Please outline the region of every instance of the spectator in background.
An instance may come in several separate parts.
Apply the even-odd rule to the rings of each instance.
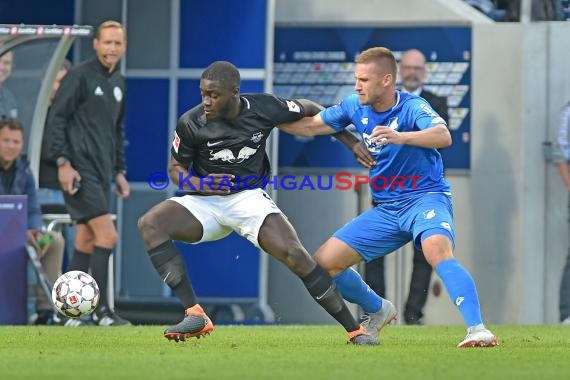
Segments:
[[[28,243],[34,247],[38,255],[50,282],[53,284],[61,274],[63,256],[64,240],[60,233],[52,233],[53,239],[50,245],[42,249],[37,241],[44,235],[41,230],[42,224],[41,212],[37,201],[35,181],[30,169],[28,161],[21,155],[24,141],[24,131],[22,125],[17,119],[9,118],[1,118],[0,123],[0,195],[27,195],[28,205]],[[36,289],[36,309],[37,315],[34,324],[53,324],[57,319],[51,304],[51,300],[38,282]]]
[[[531,10],[531,19],[534,21],[561,21],[565,20],[564,11],[560,0],[533,0]],[[520,0],[515,1],[520,3]]]
[[[402,88],[402,92],[408,92],[420,96],[425,99],[440,116],[448,123],[449,121],[447,99],[424,89],[423,85],[426,79],[426,59],[422,52],[416,49],[412,49],[404,52],[399,64],[399,70]],[[423,310],[427,300],[431,276],[433,271],[431,266],[427,261],[422,251],[414,245],[413,268],[408,297],[404,310],[404,320],[406,324],[422,324]],[[385,296],[385,280],[384,257],[380,257],[366,263],[365,268],[365,280],[374,291],[383,297]]]
[[[561,0],[532,0],[531,7],[531,21],[561,21],[565,20],[565,16],[563,6]],[[520,21],[521,13],[521,0],[498,0],[498,7],[504,9],[506,12],[501,21],[516,22]]]
[[[569,166],[570,162],[570,101],[563,109],[558,130],[558,137],[555,145],[553,160],[557,167],[566,190],[570,195],[570,170]],[[565,265],[563,270],[560,288],[560,299],[559,303],[560,321],[566,325],[570,325],[570,250],[569,250]],[[569,213],[568,217],[570,218],[570,201],[569,204]]]
[[[424,84],[427,78],[426,59],[423,53],[416,49],[411,49],[404,52],[399,63],[399,69],[402,91],[412,93],[425,99],[446,122],[450,121],[448,112],[447,99],[424,89]]]
[[[111,186],[114,179],[116,186],[116,194],[120,197],[128,197],[130,190],[126,177],[124,154],[124,125],[125,81],[119,70],[119,62],[127,48],[126,29],[117,21],[105,21],[96,28],[93,44],[96,56],[71,69],[63,79],[51,107],[45,133],[50,136],[49,158],[57,163],[59,183],[63,191],[67,210],[77,224],[74,254],[68,269],[87,272],[90,268],[92,275],[99,285],[101,298],[98,306],[92,315],[94,322],[102,326],[113,326],[130,325],[130,322],[116,315],[109,300],[109,262],[117,240],[117,232],[110,212]]]
[[[18,108],[15,96],[13,94],[5,85],[6,80],[10,77],[13,67],[13,52],[9,51],[0,56],[0,117],[14,118],[18,118]]]

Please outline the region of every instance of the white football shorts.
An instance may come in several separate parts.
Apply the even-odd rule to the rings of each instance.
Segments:
[[[264,190],[257,188],[225,196],[212,195],[214,196],[188,195],[168,198],[170,200],[178,203],[187,209],[199,220],[203,227],[203,235],[201,240],[195,243],[219,240],[234,231],[246,238],[259,248],[258,237],[259,231],[268,214],[283,213],[271,198]]]

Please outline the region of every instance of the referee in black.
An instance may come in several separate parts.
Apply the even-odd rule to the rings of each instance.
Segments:
[[[116,185],[116,192],[119,197],[128,197],[130,190],[125,175],[124,144],[124,127],[125,81],[118,69],[118,64],[126,50],[127,41],[125,27],[116,21],[104,21],[96,30],[93,45],[96,56],[74,67],[64,78],[51,106],[46,127],[46,135],[49,140],[49,156],[57,163],[59,182],[64,193],[66,207],[77,227],[74,251],[68,270],[90,271],[100,287],[101,295],[99,304],[93,315],[93,320],[97,325],[110,326],[128,325],[131,323],[117,316],[108,301],[109,260],[117,241],[117,233],[110,212],[110,195],[113,179]]]

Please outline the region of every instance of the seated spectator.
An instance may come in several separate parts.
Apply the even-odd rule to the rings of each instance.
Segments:
[[[10,117],[14,118],[18,117],[18,108],[15,96],[13,94],[5,85],[5,83],[10,76],[12,72],[13,64],[13,52],[9,51],[0,56],[0,117]]]
[[[53,233],[53,239],[50,244],[42,248],[38,242],[43,235],[42,229],[42,219],[40,209],[37,200],[35,181],[26,158],[21,155],[24,141],[24,131],[22,125],[17,119],[3,117],[0,121],[0,195],[27,195],[28,205],[28,243],[34,247],[46,272],[49,281],[53,283],[61,274],[64,244],[63,237],[58,233]],[[44,292],[39,282],[36,291],[37,296],[36,303],[37,316],[34,322],[36,324],[53,324],[56,316],[51,303],[50,295]]]

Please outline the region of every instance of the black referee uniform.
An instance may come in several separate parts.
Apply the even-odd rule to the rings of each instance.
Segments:
[[[51,106],[45,132],[50,160],[54,161],[61,157],[67,158],[82,177],[80,190],[74,195],[64,194],[67,209],[73,220],[82,223],[99,216],[109,213],[111,184],[114,176],[117,172],[125,171],[124,148],[124,126],[125,82],[118,70],[118,64],[112,73],[99,62],[97,57],[84,62],[70,70],[64,78]]]

